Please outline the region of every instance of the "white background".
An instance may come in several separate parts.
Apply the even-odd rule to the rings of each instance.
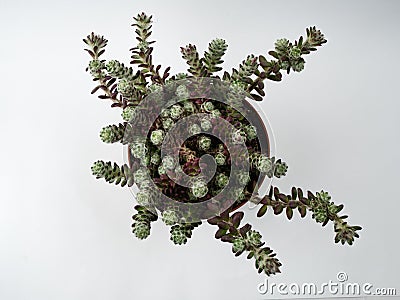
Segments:
[[[337,272],[346,271],[350,282],[369,282],[378,287],[395,287],[400,294],[398,277],[399,259],[399,133],[398,75],[400,43],[398,37],[400,6],[399,1],[284,1],[182,1],[22,1],[0,0],[1,132],[0,181],[0,299],[31,299],[261,299],[256,286],[266,278],[256,273],[253,261],[233,257],[230,245],[213,239],[215,228],[205,225],[196,230],[186,246],[174,246],[169,240],[168,229],[160,222],[154,224],[149,240],[138,241],[131,232],[134,201],[129,191],[94,179],[90,171],[91,163],[99,159],[123,162],[122,146],[102,144],[97,133],[104,126],[120,120],[119,109],[110,109],[108,102],[89,94],[94,85],[85,69],[89,60],[82,39],[92,31],[103,35],[110,41],[104,59],[118,59],[127,64],[130,60],[129,48],[135,46],[132,17],[142,11],[154,15],[155,63],[172,67],[173,73],[185,71],[186,67],[178,48],[192,42],[202,54],[211,38],[220,37],[226,39],[229,45],[224,65],[227,70],[237,66],[250,53],[266,55],[277,38],[297,39],[309,25],[317,25],[329,40],[319,51],[308,56],[304,72],[288,75],[279,83],[267,83],[267,96],[261,104],[274,130],[278,155],[289,163],[289,175],[275,183],[287,193],[293,185],[316,191],[323,189],[331,192],[334,201],[344,204],[351,223],[363,226],[360,239],[351,247],[334,244],[332,224],[322,228],[308,216],[304,221],[296,215],[290,223],[284,216],[275,217],[270,212],[260,220],[255,218],[255,211],[246,209],[246,217],[275,251],[283,264],[282,274],[270,278],[270,282],[298,283],[335,281]]]

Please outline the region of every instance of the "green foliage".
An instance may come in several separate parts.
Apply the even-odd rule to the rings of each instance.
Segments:
[[[209,50],[204,53],[204,59],[203,59],[205,67],[206,68],[208,72],[208,76],[212,75],[214,73],[222,70],[222,67],[218,66],[219,65],[223,63],[223,62],[222,58],[226,51],[228,47],[228,46],[225,40],[216,38],[209,43],[208,49]]]
[[[173,96],[186,101],[162,111],[160,118],[154,125],[147,141],[124,141],[125,130],[131,130],[130,124],[138,105],[149,94],[172,89],[175,80],[193,77],[218,77],[215,73],[222,70],[223,57],[227,49],[227,42],[222,39],[213,39],[201,58],[195,45],[190,44],[181,48],[182,57],[188,65],[189,74],[179,73],[169,77],[169,66],[161,73],[161,66],[153,64],[153,46],[155,42],[150,40],[152,32],[152,16],[141,13],[134,17],[134,23],[137,45],[131,49],[131,66],[127,67],[117,60],[106,61],[101,59],[108,41],[102,36],[91,33],[83,40],[91,59],[86,69],[97,84],[91,93],[102,92],[98,98],[112,100],[112,107],[121,107],[123,123],[105,126],[100,133],[101,140],[107,143],[119,142],[129,145],[129,152],[133,157],[131,166],[101,161],[95,162],[91,169],[95,178],[104,178],[106,182],[130,186],[136,183],[140,190],[136,195],[139,205],[135,206],[137,212],[133,217],[132,232],[140,239],[145,239],[150,235],[151,223],[159,219],[153,205],[157,195],[149,186],[147,169],[149,165],[157,176],[157,184],[162,192],[170,191],[182,201],[199,201],[218,194],[229,181],[227,170],[231,163],[231,157],[243,155],[234,149],[229,154],[222,145],[216,146],[212,138],[201,133],[201,130],[210,131],[214,130],[212,118],[221,116],[235,119],[235,111],[229,107],[224,108],[208,99],[198,99],[199,103],[190,101],[190,94],[186,86],[182,85],[175,89]],[[224,71],[222,79],[230,84],[232,88],[227,97],[241,108],[247,92],[255,101],[261,101],[265,95],[265,80],[281,81],[283,77],[282,73],[299,72],[303,70],[305,65],[305,55],[309,54],[327,42],[320,30],[310,26],[306,31],[306,36],[292,42],[285,38],[275,41],[274,50],[267,52],[272,58],[250,54],[230,73]],[[329,194],[323,191],[314,194],[309,191],[305,194],[300,188],[292,188],[291,194],[282,194],[277,187],[272,187],[268,194],[261,198],[254,196],[253,200],[260,200],[257,216],[262,217],[270,209],[276,215],[284,213],[290,221],[296,209],[302,218],[309,212],[314,220],[324,226],[333,221],[336,243],[352,244],[359,235],[360,226],[351,226],[346,223],[347,215],[338,215],[344,206],[333,203]],[[195,112],[210,113],[212,119],[202,119],[199,123],[188,127],[190,134],[198,136],[190,146],[184,145],[180,150],[182,170],[191,177],[200,173],[199,158],[204,152],[212,154],[219,169],[209,188],[206,182],[200,179],[191,183],[188,194],[183,194],[169,183],[167,173],[176,171],[177,162],[170,156],[160,157],[160,147],[169,129],[182,118]],[[260,233],[252,229],[250,224],[239,226],[244,216],[243,212],[233,212],[231,207],[218,216],[208,219],[209,224],[217,226],[216,238],[232,244],[232,251],[237,257],[246,251],[248,259],[254,258],[256,269],[268,275],[279,273],[281,264],[272,250],[265,246]],[[238,183],[249,186],[253,183],[251,177],[255,174],[279,178],[286,174],[288,167],[282,160],[267,156],[258,152],[256,127],[240,122],[237,130],[229,134],[234,144],[248,143],[250,151],[250,163],[254,174],[250,173],[231,174]],[[193,230],[202,223],[183,223],[184,219],[173,208],[161,210],[162,220],[170,229],[170,238],[173,243],[179,245],[185,244],[192,235]],[[238,204],[250,200],[250,191],[232,190],[229,197],[235,198]]]
[[[255,261],[255,266],[259,273],[264,272],[267,276],[278,273],[280,272],[279,268],[281,264],[275,256],[277,255],[268,247],[264,247],[265,243],[261,241],[262,236],[259,232],[251,229],[252,225],[248,224],[241,226],[239,226],[244,216],[244,212],[236,212],[231,215],[227,213],[212,218],[208,220],[209,224],[218,226],[218,229],[214,237],[224,242],[232,243],[232,252],[237,256],[238,256],[245,252],[248,252],[247,258],[250,259],[254,257]]]
[[[250,161],[252,166],[253,166],[261,172],[264,173],[270,178],[274,177],[279,178],[286,175],[287,170],[288,168],[287,164],[280,159],[276,160],[276,158],[274,157],[268,157],[265,155],[258,153],[253,153],[250,157]]]
[[[299,72],[304,69],[305,61],[302,56],[317,50],[316,47],[321,46],[327,42],[321,32],[314,27],[311,27],[306,30],[307,34],[307,39],[303,42],[303,36],[293,43],[286,39],[285,38],[277,40],[275,44],[275,50],[267,52],[275,59],[269,60],[262,55],[261,55],[252,63],[251,59],[253,55],[248,56],[239,68],[239,71],[233,69],[231,76],[226,71],[223,78],[233,83],[239,79],[244,85],[245,90],[250,93],[254,100],[261,101],[265,95],[263,81],[266,79],[274,81],[282,81],[282,75],[281,70],[286,70],[288,75],[292,69],[295,72]],[[241,75],[241,69],[243,74]]]
[[[112,60],[107,63],[106,68],[107,71],[110,76],[115,77],[119,79],[129,79],[131,80],[135,78],[135,75],[133,71],[132,67],[125,67],[123,63],[121,63],[116,60]]]
[[[327,42],[327,41],[321,31],[315,28],[317,27],[313,26],[306,29],[307,37],[306,41],[302,44],[302,38],[300,38],[299,42],[295,43],[300,45],[298,46],[301,47],[303,55],[304,54],[308,54],[312,51],[318,50],[314,47],[321,46]]]
[[[232,252],[236,254],[237,253],[241,252],[241,253],[245,251],[246,247],[246,241],[242,236],[235,238],[232,243]]]
[[[283,39],[278,39],[275,43],[275,49],[277,53],[284,53],[288,52],[289,48],[289,44],[290,44],[289,40],[285,38],[281,38]]]
[[[127,122],[131,121],[134,115],[135,107],[133,106],[126,106],[123,110],[121,114],[122,119],[126,122]]]
[[[110,77],[105,74],[106,65],[104,60],[99,60],[99,57],[105,52],[105,48],[108,41],[102,36],[92,33],[86,37],[83,41],[89,48],[83,49],[88,52],[92,58],[92,61],[89,62],[89,65],[86,69],[86,71],[90,71],[94,81],[98,81],[98,85],[92,90],[92,94],[96,93],[98,90],[102,90],[104,94],[97,96],[101,99],[111,99],[113,102],[113,106],[122,106],[123,102],[121,98],[118,98],[118,94],[116,91],[115,78]]]
[[[177,223],[178,223],[179,220],[177,215],[175,211],[175,210],[171,209],[173,210],[166,210],[162,212],[162,221],[167,225],[171,226]]]
[[[158,216],[154,213],[150,211],[146,208],[142,206],[138,205],[134,207],[137,211],[137,213],[132,217],[134,221],[132,225],[132,231],[138,239],[145,239],[150,235],[151,223],[157,220]]]
[[[240,64],[238,70],[234,69],[233,68],[231,78],[233,81],[238,80],[246,84],[248,84],[249,78],[257,70],[258,64],[257,58],[253,55],[251,54]]]
[[[304,68],[305,61],[302,55],[309,54],[313,51],[316,51],[318,46],[322,46],[323,44],[327,42],[324,37],[320,30],[318,30],[314,27],[306,28],[307,37],[304,43],[302,35],[298,40],[293,43],[290,42],[286,39],[279,39],[275,44],[275,51],[270,51],[269,54],[278,60],[278,62],[283,70],[287,70],[288,75],[291,69],[296,72],[301,72]]]
[[[347,216],[341,216],[339,220],[335,220],[334,226],[334,230],[336,234],[335,237],[335,243],[339,243],[343,244],[347,243],[350,245],[354,244],[353,243],[355,238],[359,238],[359,235],[357,231],[359,231],[363,228],[360,226],[350,226],[343,220],[347,218]]]
[[[336,233],[335,238],[335,242],[348,243],[350,246],[354,241],[354,239],[359,237],[357,231],[363,229],[359,226],[350,226],[344,221],[347,217],[346,215],[340,216],[337,214],[343,209],[343,205],[337,205],[333,202],[330,201],[331,198],[327,192],[322,191],[316,193],[316,195],[309,191],[305,194],[302,189],[293,187],[290,195],[287,195],[280,193],[278,187],[271,187],[269,194],[263,197],[260,202],[261,206],[258,211],[257,216],[262,217],[267,211],[269,207],[272,209],[275,215],[285,212],[288,219],[292,219],[294,210],[297,210],[303,219],[306,215],[307,211],[311,211],[313,220],[314,218],[317,223],[322,223],[323,227],[331,220],[334,224],[334,229]]]
[[[90,35],[88,35],[84,40],[83,38],[84,43],[88,45],[90,49],[85,49],[90,55],[91,56],[93,60],[97,60],[105,51],[104,49],[106,46],[108,41],[103,36],[97,35],[92,32]]]
[[[288,165],[284,162],[281,161],[281,159],[278,159],[277,161],[273,163],[274,167],[273,169],[274,171],[274,176],[277,178],[281,178],[279,177],[285,176],[288,169]],[[274,159],[273,157],[272,159]]]
[[[146,77],[150,77],[153,83],[163,84],[170,74],[168,72],[170,68],[168,66],[162,75],[159,72],[161,65],[155,66],[153,65],[152,58],[153,47],[151,46],[155,41],[149,41],[149,37],[151,36],[152,16],[148,16],[143,12],[134,17],[135,22],[132,26],[136,27],[135,33],[138,34],[136,38],[138,42],[137,46],[131,49],[132,53],[132,59],[131,63],[138,65],[141,70],[141,73]]]
[[[196,222],[196,223],[176,224],[171,227],[170,234],[171,234],[170,239],[174,244],[179,245],[186,244],[187,240],[191,238],[193,230],[200,225],[201,225],[201,222]]]
[[[101,140],[106,143],[112,143],[121,142],[123,141],[124,133],[125,135],[126,124],[121,124],[121,123],[117,125],[112,124],[105,127],[101,129],[100,136]]]
[[[125,164],[120,167],[116,163],[112,164],[112,162],[106,162],[99,160],[92,165],[91,169],[93,174],[97,179],[104,178],[107,182],[111,183],[115,183],[116,185],[120,184],[122,187],[126,185],[132,186],[134,182],[132,172],[129,167]]]
[[[198,77],[203,77],[207,75],[207,72],[203,64],[202,60],[201,60],[197,51],[196,46],[190,44],[185,47],[181,47],[182,58],[185,59],[189,67],[188,72],[192,74],[193,76]]]
[[[268,247],[264,247],[260,249],[258,249],[255,251],[250,251],[249,255],[247,256],[256,258],[255,259],[255,266],[259,273],[264,272],[268,276],[281,272],[279,268],[280,268],[281,264],[278,259],[275,258],[276,254]]]
[[[91,75],[96,79],[99,79],[105,76],[103,71],[105,68],[105,66],[104,61],[98,60],[99,59],[94,59],[89,62],[88,70],[89,70]]]

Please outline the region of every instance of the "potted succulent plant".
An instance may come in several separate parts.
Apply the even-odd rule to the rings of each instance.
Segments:
[[[100,133],[100,138],[106,143],[122,143],[125,148],[125,163],[121,166],[111,162],[97,161],[92,166],[92,173],[98,178],[104,178],[107,182],[130,187],[133,191],[136,199],[133,232],[140,240],[150,236],[151,222],[157,221],[159,214],[162,220],[170,229],[172,243],[185,244],[195,228],[205,221],[218,228],[214,238],[232,244],[232,251],[237,256],[247,251],[248,258],[254,258],[257,270],[268,275],[278,273],[281,265],[274,252],[261,241],[261,234],[249,224],[241,225],[244,213],[237,210],[245,203],[251,202],[259,206],[257,216],[262,217],[270,207],[275,215],[285,213],[289,221],[296,210],[304,218],[309,211],[315,221],[324,225],[333,221],[336,242],[352,244],[362,227],[348,225],[345,215],[339,215],[344,205],[335,205],[327,192],[321,191],[315,193],[294,187],[287,195],[270,184],[273,177],[280,178],[286,174],[287,166],[282,160],[274,157],[271,149],[272,141],[261,112],[253,105],[265,97],[264,84],[266,80],[281,81],[283,72],[301,72],[304,68],[304,57],[326,42],[322,33],[314,27],[307,28],[305,37],[292,42],[284,38],[276,41],[274,50],[268,52],[272,59],[261,56],[250,55],[235,69],[221,73],[222,58],[227,49],[227,43],[221,39],[212,40],[201,58],[193,44],[181,48],[181,52],[189,67],[187,73],[180,73],[170,76],[170,67],[161,72],[161,66],[153,64],[151,33],[152,17],[142,13],[134,17],[137,44],[132,50],[132,66],[128,67],[116,60],[105,61],[100,58],[108,42],[104,37],[92,33],[85,38],[86,50],[92,58],[87,69],[97,84],[91,93],[102,92],[99,98],[112,100],[111,106],[122,110],[122,123],[105,126]],[[260,196],[261,186],[269,186],[269,193]]]

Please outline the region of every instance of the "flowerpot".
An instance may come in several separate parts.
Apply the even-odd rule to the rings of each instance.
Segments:
[[[216,172],[232,175],[229,168],[236,163],[231,161],[232,156],[225,145],[222,149],[219,137],[228,132],[221,130],[220,120],[244,129],[251,125],[256,129],[256,137],[246,139],[245,148],[261,153],[269,158],[271,154],[271,144],[266,125],[262,117],[253,105],[246,100],[240,102],[240,111],[232,106],[206,97],[202,98],[189,98],[195,109],[199,115],[210,115],[211,128],[205,132],[189,135],[183,144],[177,142],[176,147],[180,147],[178,159],[181,167],[185,174],[183,176],[189,175],[196,178],[201,170],[202,163],[201,156],[207,154],[216,155],[221,152],[226,158],[226,165],[217,165]],[[153,164],[152,158],[139,158],[134,156],[133,146],[129,144],[127,152],[127,158],[128,164],[134,174],[140,168],[147,168],[154,185],[151,189],[153,193],[157,188],[167,198],[174,200],[167,205],[159,201],[153,206],[160,210],[165,210],[172,205],[173,201],[179,202],[180,212],[183,203],[191,204],[196,203],[208,203],[196,211],[197,219],[207,219],[223,212],[232,212],[247,203],[265,181],[266,173],[261,173],[255,168],[249,168],[250,179],[243,190],[236,198],[230,193],[226,200],[213,201],[220,195],[214,194],[218,192],[216,175],[207,184],[207,191],[204,195],[196,196],[192,188],[188,188],[173,181],[180,176],[176,170],[168,171],[164,174],[160,174],[160,164]],[[167,118],[161,114],[155,118],[146,135],[146,150],[155,149],[151,142],[151,132],[164,128],[162,124]],[[203,109],[206,102],[210,102],[222,112],[218,117],[212,116]],[[211,142],[212,147],[208,150],[201,149],[200,141],[202,136],[206,136]],[[179,122],[174,125],[182,127],[178,133],[193,125]],[[235,145],[231,149],[244,149]],[[138,127],[137,123],[133,122],[132,126]],[[197,113],[186,113],[191,116]],[[241,152],[237,153],[237,156],[241,156]],[[168,138],[168,133],[163,141]],[[191,151],[196,153],[191,155]],[[172,110],[171,105],[168,109]],[[241,165],[236,167],[240,169]]]

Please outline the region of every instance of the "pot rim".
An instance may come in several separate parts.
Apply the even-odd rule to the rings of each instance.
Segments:
[[[260,141],[259,131],[260,126],[263,134],[264,135],[260,136],[265,138],[265,145],[267,152],[267,157],[270,157],[271,153],[271,147],[270,138],[267,129],[263,120],[258,112],[254,106],[246,99],[243,103],[250,111],[252,117],[256,116],[256,122],[251,122],[256,128],[257,132],[257,136]],[[240,208],[250,201],[248,199],[240,202],[235,202],[231,207],[227,209],[224,213],[226,212],[230,213]],[[129,166],[132,166],[132,156],[128,143],[127,152],[127,157]],[[261,186],[265,179],[266,174],[260,174],[257,183]],[[263,148],[261,140],[260,143],[260,147]]]

